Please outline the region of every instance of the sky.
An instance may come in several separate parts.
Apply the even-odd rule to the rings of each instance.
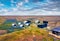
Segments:
[[[45,15],[56,15],[54,16],[59,15],[60,15],[60,0],[0,0],[0,16],[8,16],[6,15],[11,16],[9,15],[14,16],[16,15],[21,16],[25,16],[26,15],[27,16],[32,15],[30,16],[34,15],[32,16]]]

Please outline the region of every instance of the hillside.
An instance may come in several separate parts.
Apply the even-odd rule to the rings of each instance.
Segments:
[[[8,34],[2,35],[0,37],[0,41],[54,41],[54,39],[50,36],[48,35],[48,31],[44,29],[36,28],[38,27],[34,24],[30,24],[32,25],[26,28],[26,29],[14,32]]]

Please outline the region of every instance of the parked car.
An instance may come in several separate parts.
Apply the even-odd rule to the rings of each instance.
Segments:
[[[41,24],[37,24],[37,27],[42,28],[43,28],[47,27],[48,23],[48,21],[43,21],[43,23]]]
[[[60,35],[60,26],[58,27],[54,27],[56,28],[52,29],[52,33],[56,35]]]
[[[30,20],[27,20],[23,22],[25,26],[30,26],[31,22]]]
[[[40,20],[35,20],[35,23],[38,24],[40,23]]]

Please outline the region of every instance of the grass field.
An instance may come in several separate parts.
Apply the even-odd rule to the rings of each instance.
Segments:
[[[50,37],[48,33],[49,33],[47,30],[39,28],[34,24],[31,24],[30,26],[23,30],[17,31],[11,33],[5,34],[0,36],[0,41],[54,41],[54,40],[51,36]]]

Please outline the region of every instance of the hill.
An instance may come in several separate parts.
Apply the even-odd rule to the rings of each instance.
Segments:
[[[48,31],[44,29],[38,28],[37,27],[35,24],[30,24],[32,25],[23,30],[13,32],[8,34],[2,35],[0,37],[0,41],[54,41],[54,39],[50,36],[48,35]]]

